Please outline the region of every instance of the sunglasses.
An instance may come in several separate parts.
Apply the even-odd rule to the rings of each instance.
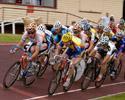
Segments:
[[[34,34],[34,32],[28,32],[28,34]]]

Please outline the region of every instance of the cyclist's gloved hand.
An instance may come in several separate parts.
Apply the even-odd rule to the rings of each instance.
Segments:
[[[12,54],[16,52],[18,49],[19,48],[21,47],[17,45],[16,45],[12,47],[9,52]]]
[[[12,55],[13,54],[15,53],[17,48],[12,48],[14,49],[10,49],[9,51]]]

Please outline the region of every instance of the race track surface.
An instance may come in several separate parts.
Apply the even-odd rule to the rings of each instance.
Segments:
[[[103,86],[102,87],[97,89],[95,88],[93,82],[90,87],[86,91],[82,92],[81,93],[80,84],[80,79],[79,81],[74,83],[72,87],[69,91],[70,92],[64,93],[61,86],[58,88],[54,96],[50,96],[48,97],[47,93],[48,85],[51,79],[54,74],[54,73],[49,66],[47,69],[47,70],[41,79],[37,79],[34,84],[33,84],[29,87],[24,87],[21,81],[17,81],[10,89],[4,89],[2,85],[3,79],[4,76],[7,70],[13,63],[19,59],[20,55],[20,53],[13,54],[9,54],[9,49],[13,46],[11,45],[0,45],[0,81],[0,100],[86,100],[96,98],[98,97],[107,95],[121,92],[125,92],[125,82],[123,78],[123,73],[125,69],[125,56],[123,59],[123,66],[122,71],[120,75],[117,80],[113,81],[112,82],[108,76]]]

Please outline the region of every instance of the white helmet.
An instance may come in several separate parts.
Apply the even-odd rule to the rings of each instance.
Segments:
[[[116,33],[116,36],[119,37],[123,37],[124,36],[124,32],[120,31]]]
[[[111,31],[110,27],[106,26],[108,27],[104,27],[103,31],[109,33],[111,32]]]
[[[103,36],[100,41],[102,45],[103,44],[108,44],[109,40],[109,37],[107,36]]]
[[[37,27],[37,30],[39,30],[43,32],[45,32],[46,28],[45,25],[41,24]]]
[[[58,29],[62,27],[62,25],[60,21],[56,21],[53,27],[54,29]]]
[[[87,19],[85,18],[84,17],[81,21],[81,24],[88,24],[89,23]]]

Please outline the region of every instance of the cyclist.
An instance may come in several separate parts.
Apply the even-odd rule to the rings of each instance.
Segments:
[[[68,32],[69,31],[68,28],[63,25],[62,25],[60,21],[56,21],[52,29],[51,30],[53,37],[52,35],[54,42],[54,44],[56,44],[60,42],[62,35]]]
[[[82,25],[88,22],[86,21],[84,22],[80,23],[82,22],[78,22],[75,24],[74,25],[72,29],[72,31],[73,35],[81,39],[85,44],[85,48],[86,50],[89,46],[89,39],[87,35],[88,34],[84,34],[83,27]]]
[[[20,41],[16,46],[16,47],[10,50],[11,53],[13,53],[17,51],[18,49],[26,44],[26,40],[28,40],[33,43],[31,44],[29,50],[32,54],[32,56],[27,58],[27,61],[31,61],[35,59],[39,53],[41,49],[42,50],[47,48],[47,47],[46,43],[45,45],[43,45],[43,41],[45,37],[45,33],[41,31],[37,31],[36,29],[37,25],[36,25],[35,21],[33,21],[26,26],[25,27],[26,30],[22,36],[21,40]]]
[[[98,24],[96,28],[95,28],[97,33],[97,37],[100,38],[103,32],[104,26],[102,24]]]
[[[84,49],[84,41],[83,43],[81,39],[77,37],[72,35],[73,34],[69,32],[65,34],[62,36],[62,37],[61,41],[58,46],[57,49],[56,54],[59,54],[59,52],[64,45],[69,48],[67,49],[66,50],[63,54],[64,57],[68,57],[71,58],[71,62],[69,68],[70,66],[69,71],[65,84],[64,82],[64,86],[67,86],[69,84],[71,76],[74,74],[74,65],[78,63],[81,59],[80,55],[81,53]]]
[[[123,31],[125,34],[125,22],[123,18],[121,18],[118,25],[117,24],[118,29],[117,27],[118,30],[116,31]]]
[[[96,81],[100,81],[105,73],[107,68],[107,64],[109,61],[112,54],[114,50],[116,50],[115,44],[112,42],[110,40],[108,36],[105,36],[101,37],[101,38],[99,42],[98,42],[94,49],[91,53],[90,55],[94,55],[95,52],[99,52],[100,56],[101,54],[102,62],[100,58],[101,64],[100,65],[101,69],[99,74],[96,80]]]
[[[124,36],[125,36],[123,32],[122,31],[118,31],[120,32],[117,32],[115,36],[112,37],[112,41],[116,42],[115,45],[117,49],[117,55],[115,56],[116,60],[115,58],[116,62],[115,61],[116,67],[118,65],[120,60],[123,56],[123,52],[125,52],[125,40]]]
[[[46,26],[42,24],[41,23],[38,27],[37,25],[37,29],[36,29],[38,33],[45,33],[45,37],[43,42],[47,44],[47,48],[49,49],[53,41],[52,38],[52,32],[46,29]]]
[[[117,30],[117,28],[115,22],[114,16],[113,15],[111,16],[110,17],[109,27],[111,28],[112,32],[116,34]]]
[[[86,51],[88,54],[94,47],[98,40],[96,30],[92,28],[90,24],[88,23],[87,23],[83,25],[84,34],[86,34],[88,38],[89,44],[88,50],[87,48]]]

